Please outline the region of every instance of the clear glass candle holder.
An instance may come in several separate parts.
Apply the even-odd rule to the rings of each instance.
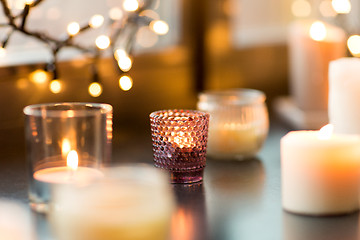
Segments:
[[[266,97],[264,93],[260,91],[252,89],[229,89],[231,90],[210,91],[204,92],[199,95],[198,108],[199,110],[208,112],[210,114],[209,135],[207,151],[208,155],[216,159],[236,159],[240,160],[253,157],[256,155],[261,148],[267,136],[269,127],[269,120],[267,108],[265,102]]]
[[[201,181],[203,177],[203,173],[206,163],[206,153],[208,132],[209,114],[200,111],[192,110],[161,110],[150,114],[151,129],[153,148],[155,166],[169,171],[170,173],[172,183],[189,183]]]
[[[29,194],[30,204],[33,209],[39,212],[46,212],[48,208],[48,204],[51,200],[51,190],[54,185],[65,184],[86,184],[103,175],[99,169],[103,163],[110,161],[111,156],[112,124],[112,107],[107,104],[85,103],[50,103],[48,104],[31,105],[24,108],[25,120],[25,133],[27,149],[27,158],[29,169]]]
[[[174,201],[167,174],[150,165],[142,164],[126,164],[128,165],[116,166],[108,169],[104,169],[104,177],[98,180],[93,184],[85,186],[77,186],[73,185],[56,187],[54,191],[54,200],[51,205],[49,213],[49,217],[51,225],[57,239],[62,240],[138,240],[142,239],[151,240],[164,240],[169,239],[171,217],[174,206]]]

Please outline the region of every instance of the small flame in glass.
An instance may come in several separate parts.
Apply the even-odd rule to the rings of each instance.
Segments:
[[[73,170],[75,171],[78,167],[78,155],[76,151],[75,150],[71,150],[68,155],[67,158],[67,166]]]

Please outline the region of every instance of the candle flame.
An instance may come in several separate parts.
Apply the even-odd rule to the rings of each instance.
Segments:
[[[333,133],[334,126],[332,124],[328,124],[326,125],[319,130],[318,134],[318,138],[324,140],[330,139]]]
[[[76,170],[78,167],[78,155],[76,151],[75,150],[71,150],[67,156],[67,166],[71,168],[72,170]]]

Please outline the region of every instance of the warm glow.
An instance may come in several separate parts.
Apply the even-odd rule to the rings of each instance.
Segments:
[[[167,23],[161,20],[155,20],[150,23],[150,28],[156,33],[160,35],[164,35],[168,33],[169,29],[169,27]]]
[[[340,14],[346,14],[350,12],[351,10],[351,4],[349,0],[332,0],[332,5],[335,11]]]
[[[123,71],[126,72],[130,70],[132,66],[132,61],[129,56],[125,55],[127,56],[119,56],[118,63],[119,68]]]
[[[325,17],[335,17],[337,14],[332,6],[332,4],[331,0],[324,0],[320,3],[319,7],[320,13]]]
[[[49,87],[51,92],[55,94],[60,93],[62,89],[62,85],[61,81],[57,80],[52,80],[50,83]]]
[[[326,38],[327,32],[325,25],[320,21],[316,21],[311,25],[309,33],[311,38],[316,41],[322,41]]]
[[[133,83],[132,79],[128,76],[124,76],[120,77],[119,81],[119,85],[120,87],[123,91],[127,91],[131,89],[133,85]]]
[[[65,159],[66,155],[67,157],[68,155],[71,150],[71,145],[69,139],[65,138],[62,141],[61,149],[62,155]]]
[[[80,29],[80,25],[76,22],[72,22],[68,24],[67,29],[68,34],[72,36],[77,35],[75,34],[79,33]]]
[[[352,35],[352,37],[351,35],[347,41],[347,44],[348,48],[352,55],[355,55],[353,56],[360,54],[360,36],[358,35]]]
[[[109,17],[113,20],[119,20],[123,17],[123,13],[121,9],[117,7],[114,7],[110,9],[109,12]]]
[[[25,4],[30,5],[34,3],[34,0],[25,0]]]
[[[334,126],[332,124],[328,124],[326,125],[319,130],[318,134],[318,138],[324,140],[330,139],[333,133]]]
[[[124,10],[131,12],[136,11],[139,7],[139,2],[136,0],[124,0],[123,5]]]
[[[157,20],[161,18],[160,17],[159,14],[152,10],[148,9],[147,9],[143,11],[138,15],[141,16],[146,16],[153,19]]]
[[[105,49],[109,47],[110,45],[110,38],[108,36],[104,35],[101,35],[97,37],[95,42],[97,47],[100,49]]]
[[[194,234],[195,230],[194,226],[195,222],[193,212],[188,210],[181,207],[173,214],[171,224],[171,239],[176,240],[193,239]]]
[[[136,36],[136,43],[143,47],[150,47],[154,46],[157,42],[159,37],[158,36],[158,35],[147,26],[144,26],[138,29]]]
[[[99,27],[103,24],[104,20],[104,17],[101,15],[97,15],[99,14],[95,15],[91,18],[89,23],[90,27],[94,28],[98,28]]]
[[[38,69],[39,70],[36,70],[30,74],[30,77],[29,75],[31,81],[37,84],[42,84],[46,82],[47,82],[48,78],[48,75],[46,71]]]
[[[67,166],[73,170],[76,170],[78,167],[78,155],[76,151],[74,150],[72,150],[68,153],[67,158]]]
[[[0,47],[0,58],[4,58],[6,55],[6,49],[2,47]]]
[[[310,15],[311,11],[311,7],[310,3],[306,0],[296,0],[292,3],[291,10],[293,15],[297,17],[307,17]]]
[[[114,56],[116,60],[118,60],[123,57],[127,57],[128,56],[125,50],[121,49],[117,49],[116,51],[115,49]]]
[[[28,81],[26,78],[21,78],[17,80],[16,83],[16,87],[19,89],[25,89],[29,86]]]
[[[102,93],[102,87],[99,83],[95,82],[94,82],[90,84],[88,90],[89,94],[93,97],[97,97],[101,95]]]

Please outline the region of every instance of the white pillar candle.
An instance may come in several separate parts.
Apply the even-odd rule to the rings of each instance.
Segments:
[[[346,33],[341,29],[332,25],[318,22],[307,20],[293,22],[289,28],[288,44],[289,48],[289,58],[291,95],[294,99],[296,106],[305,111],[327,110],[328,104],[328,65],[331,60],[337,59],[345,56],[346,52]]]
[[[358,210],[358,206],[360,155],[360,137],[353,135],[333,135],[325,137],[321,137],[319,131],[293,131],[284,136],[281,140],[281,162],[282,184],[282,203],[284,209],[295,213],[311,215],[332,215],[348,213]]]
[[[334,125],[334,132],[339,133],[360,134],[360,106],[359,108],[360,100],[360,59],[356,58],[341,58],[330,63],[329,68],[329,122]]]

